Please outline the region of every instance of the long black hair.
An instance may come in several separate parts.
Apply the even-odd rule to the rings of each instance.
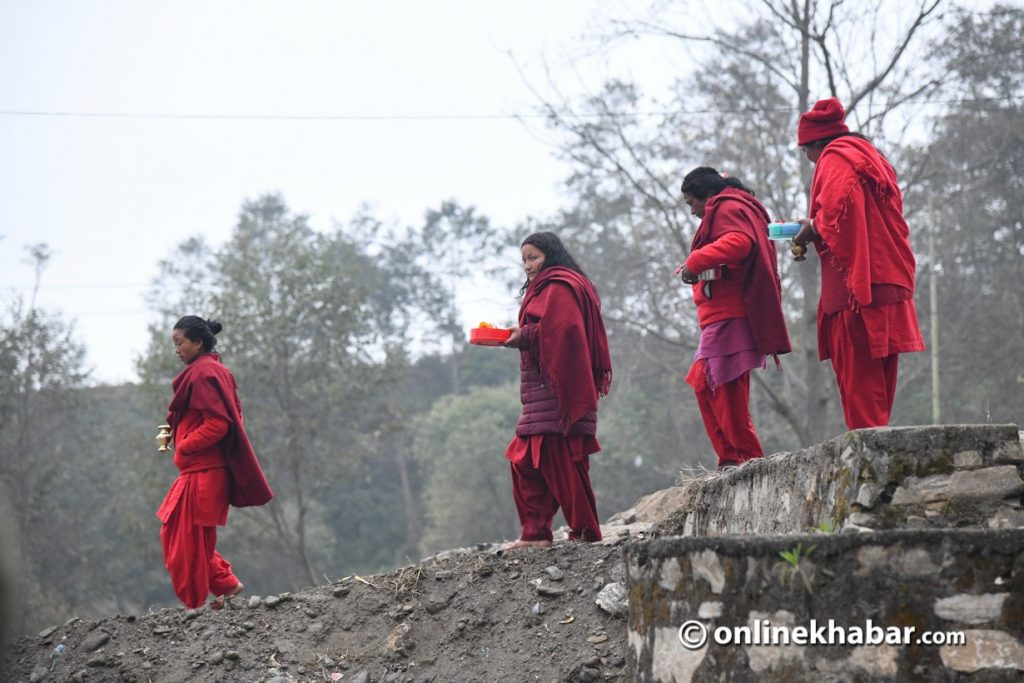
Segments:
[[[181,330],[186,338],[194,342],[201,342],[203,352],[213,352],[217,342],[216,336],[223,328],[220,322],[213,320],[206,320],[197,316],[189,315],[183,317],[174,325],[173,329]]]
[[[586,274],[574,259],[558,236],[554,232],[545,231],[533,233],[523,240],[521,247],[529,244],[541,251],[545,256],[541,271],[554,266],[561,266],[574,271],[586,278]],[[529,284],[529,278],[520,289],[520,297],[524,294]]]
[[[692,170],[684,177],[681,188],[681,192],[689,195],[699,200],[704,201],[718,194],[728,187],[739,189],[755,196],[755,191],[744,185],[739,179],[732,177],[723,177],[716,169],[709,167],[699,167]]]

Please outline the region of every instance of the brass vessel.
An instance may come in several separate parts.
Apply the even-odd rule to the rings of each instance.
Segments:
[[[155,440],[158,444],[158,452],[165,452],[170,451],[169,445],[171,438],[170,426],[166,424],[158,425],[158,433]]]
[[[804,246],[798,245],[794,243],[791,243],[791,252],[793,255],[795,261],[802,261],[806,260],[806,255],[807,248]]]

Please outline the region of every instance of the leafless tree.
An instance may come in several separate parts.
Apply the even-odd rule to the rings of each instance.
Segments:
[[[926,73],[922,57],[925,38],[938,17],[943,0],[921,0],[911,3],[884,0],[866,1],[763,0],[741,4],[743,12],[724,17],[720,4],[656,1],[643,13],[610,19],[600,39],[602,49],[613,50],[626,39],[663,39],[691,61],[693,72],[680,80],[661,117],[639,110],[641,97],[635,85],[616,82],[582,102],[536,87],[552,126],[564,135],[561,149],[577,170],[569,182],[582,198],[577,208],[556,220],[568,226],[575,219],[618,224],[615,229],[631,234],[633,277],[619,276],[612,279],[632,294],[614,299],[608,320],[681,349],[692,348],[697,334],[692,311],[678,305],[679,293],[659,278],[644,277],[640,270],[663,272],[687,253],[695,223],[679,209],[678,182],[684,172],[695,165],[719,165],[742,174],[777,218],[792,218],[804,212],[812,168],[794,152],[796,118],[820,97],[837,96],[846,105],[853,128],[883,136],[904,116],[901,106],[936,90],[941,78]],[[812,259],[798,268],[781,258],[787,311],[796,348],[786,365],[794,370],[781,380],[754,375],[757,389],[801,445],[825,437],[834,390],[831,375],[817,359],[816,326],[818,275]],[[588,229],[578,222],[573,229],[583,234]]]

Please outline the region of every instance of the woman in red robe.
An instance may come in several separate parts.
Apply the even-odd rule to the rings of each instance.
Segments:
[[[523,410],[505,455],[511,464],[513,494],[522,529],[520,538],[505,549],[552,545],[552,520],[560,506],[570,528],[570,540],[599,541],[602,537],[595,499],[589,476],[589,455],[601,449],[596,437],[598,399],[608,393],[613,373],[597,291],[555,233],[543,232],[527,236],[521,248],[527,279],[523,286],[518,325],[505,345],[520,349],[521,395]]]
[[[793,243],[801,246],[813,241],[821,261],[821,291],[817,318],[819,359],[831,359],[847,425],[849,429],[888,426],[895,395],[899,353],[925,350],[913,301],[916,265],[909,239],[909,228],[903,216],[902,196],[893,167],[866,137],[848,131],[843,106],[835,98],[820,101],[799,119],[798,144],[815,167],[810,194],[809,213]]]
[[[769,215],[751,191],[735,178],[727,178],[711,167],[698,167],[685,176],[681,189],[684,200],[701,222],[692,242],[690,254],[679,270],[684,282],[691,284],[702,334],[686,381],[693,387],[708,437],[716,453],[718,469],[733,467],[764,454],[751,418],[749,407],[750,371],[766,366],[766,357],[790,352],[791,348],[781,305],[781,291],[774,244],[768,240]]]
[[[240,593],[244,586],[233,573],[230,564],[216,550],[216,527],[226,524],[229,504],[239,507],[264,504],[272,498],[272,494],[244,430],[241,407],[234,378],[214,351],[221,323],[187,315],[175,324],[172,334],[176,354],[186,366],[172,382],[174,394],[168,409],[167,422],[173,431],[174,461],[180,472],[156,514],[163,523],[161,534],[165,562],[176,594],[189,609],[203,605],[210,593],[218,596],[210,606],[215,609],[221,607],[225,598]]]

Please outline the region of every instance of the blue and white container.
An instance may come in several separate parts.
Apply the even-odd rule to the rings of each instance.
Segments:
[[[788,222],[784,223],[768,223],[768,235],[770,240],[780,241],[791,240],[800,230],[800,224],[795,222]]]

